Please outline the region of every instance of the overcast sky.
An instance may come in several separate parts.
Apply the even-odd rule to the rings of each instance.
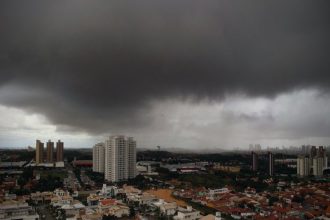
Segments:
[[[133,136],[138,140],[138,146],[151,148],[158,145],[169,148],[218,149],[247,148],[250,143],[265,146],[300,145],[305,144],[330,145],[330,1],[200,1],[152,0],[142,1],[0,1],[0,147],[23,147],[34,144],[35,140],[62,139],[68,147],[90,147],[111,134],[123,134]]]

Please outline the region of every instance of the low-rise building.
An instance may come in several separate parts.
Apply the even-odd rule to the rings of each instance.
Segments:
[[[65,216],[75,216],[80,214],[80,213],[85,211],[85,205],[84,205],[81,203],[77,201],[76,203],[72,204],[68,204],[61,206],[61,209],[64,210],[65,214]]]
[[[124,217],[122,216],[127,216],[131,213],[130,212],[129,208],[125,205],[121,203],[120,204],[117,200],[111,199],[103,199],[105,200],[100,200],[98,207],[98,212],[102,214],[103,215],[109,216],[113,216],[119,218]]]
[[[97,206],[99,203],[99,199],[100,201],[101,197],[95,194],[90,194],[87,198],[87,202],[88,206]]]
[[[73,200],[73,197],[69,195],[71,194],[69,192],[58,189],[56,189],[52,198],[51,199],[51,205],[53,205],[55,207],[62,207],[64,205],[68,205],[72,204]]]
[[[168,216],[176,215],[175,214],[176,212],[178,207],[176,203],[177,202],[173,202],[171,203],[165,203],[161,205],[160,205],[159,209],[160,207],[160,212],[165,215]]]
[[[99,194],[105,197],[109,197],[108,198],[116,196],[119,192],[119,191],[118,187],[114,186],[108,186],[105,184],[103,184],[102,188]]]
[[[197,220],[201,218],[200,212],[196,210],[192,209],[192,207],[188,205],[186,209],[180,207],[179,206],[177,215],[172,218],[175,220]]]
[[[29,206],[27,202],[21,201],[7,200],[1,203],[0,204],[0,219],[3,220],[19,220],[17,219],[24,220],[39,220],[39,216],[31,206]]]

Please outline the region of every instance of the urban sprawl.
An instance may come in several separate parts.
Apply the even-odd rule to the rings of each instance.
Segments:
[[[257,220],[270,219],[330,219],[330,180],[327,153],[330,147],[305,145],[300,147],[264,149],[259,145],[250,145],[248,150],[217,153],[185,153],[164,151],[159,147],[155,150],[137,150],[137,144],[134,138],[120,135],[110,137],[103,142],[95,144],[92,149],[66,149],[60,140],[55,143],[50,140],[45,144],[38,139],[36,145],[27,149],[2,149],[0,156],[0,220],[30,220],[49,219],[86,220],[121,219],[163,219],[188,220],[253,219]]]

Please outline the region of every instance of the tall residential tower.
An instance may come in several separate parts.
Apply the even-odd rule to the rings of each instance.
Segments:
[[[132,137],[128,138],[124,136],[120,135],[121,136],[112,136],[107,140],[105,142],[105,179],[109,181],[115,182],[132,178],[136,177],[136,143]]]
[[[256,172],[257,170],[258,172],[258,154],[256,152],[252,151],[251,155],[252,153],[252,170]]]
[[[104,173],[105,167],[105,147],[104,143],[99,143],[95,145],[94,144],[93,151],[93,171],[95,172]]]
[[[49,140],[46,145],[46,159],[47,163],[53,163],[54,161],[54,142],[51,142],[51,140]]]
[[[269,173],[268,171],[269,176],[273,176],[274,174],[274,156],[272,152],[268,152],[268,169]]]
[[[39,164],[45,162],[43,161],[44,159],[44,142],[43,144],[40,140],[36,140],[36,156],[35,161],[36,159],[36,164]]]
[[[64,147],[64,143],[59,140],[58,141],[56,144],[56,161],[58,162],[63,161],[63,155]]]

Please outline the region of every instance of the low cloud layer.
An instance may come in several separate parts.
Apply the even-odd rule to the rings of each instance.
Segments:
[[[163,122],[157,122],[163,113],[155,110],[168,101],[209,106],[213,103],[222,103],[234,94],[247,99],[261,98],[270,101],[283,94],[292,94],[296,91],[315,91],[326,96],[329,92],[330,80],[330,19],[329,15],[330,5],[327,1],[273,1],[269,2],[221,1],[147,1],[132,2],[124,0],[119,2],[105,1],[39,1],[27,2],[1,1],[0,6],[0,104],[24,110],[29,114],[37,113],[42,115],[61,132],[84,132],[94,135],[101,135],[111,132],[125,132],[138,135],[169,121],[171,116],[166,117]],[[317,121],[310,119],[315,124],[315,131],[297,132],[282,130],[290,138],[298,138],[302,136],[329,136],[317,129],[329,126],[323,120]],[[285,121],[274,128],[275,116],[268,111],[263,114],[265,126],[281,130],[281,126],[290,127]],[[244,107],[239,107],[242,111],[238,118],[231,119],[229,114],[227,119],[245,121],[253,125],[260,115],[244,113]],[[225,133],[230,129],[215,127],[213,131]],[[202,138],[202,131],[194,133],[195,138]],[[304,127],[306,121],[302,120],[300,127]],[[201,121],[208,120],[205,116]],[[295,125],[299,122],[291,122]]]

